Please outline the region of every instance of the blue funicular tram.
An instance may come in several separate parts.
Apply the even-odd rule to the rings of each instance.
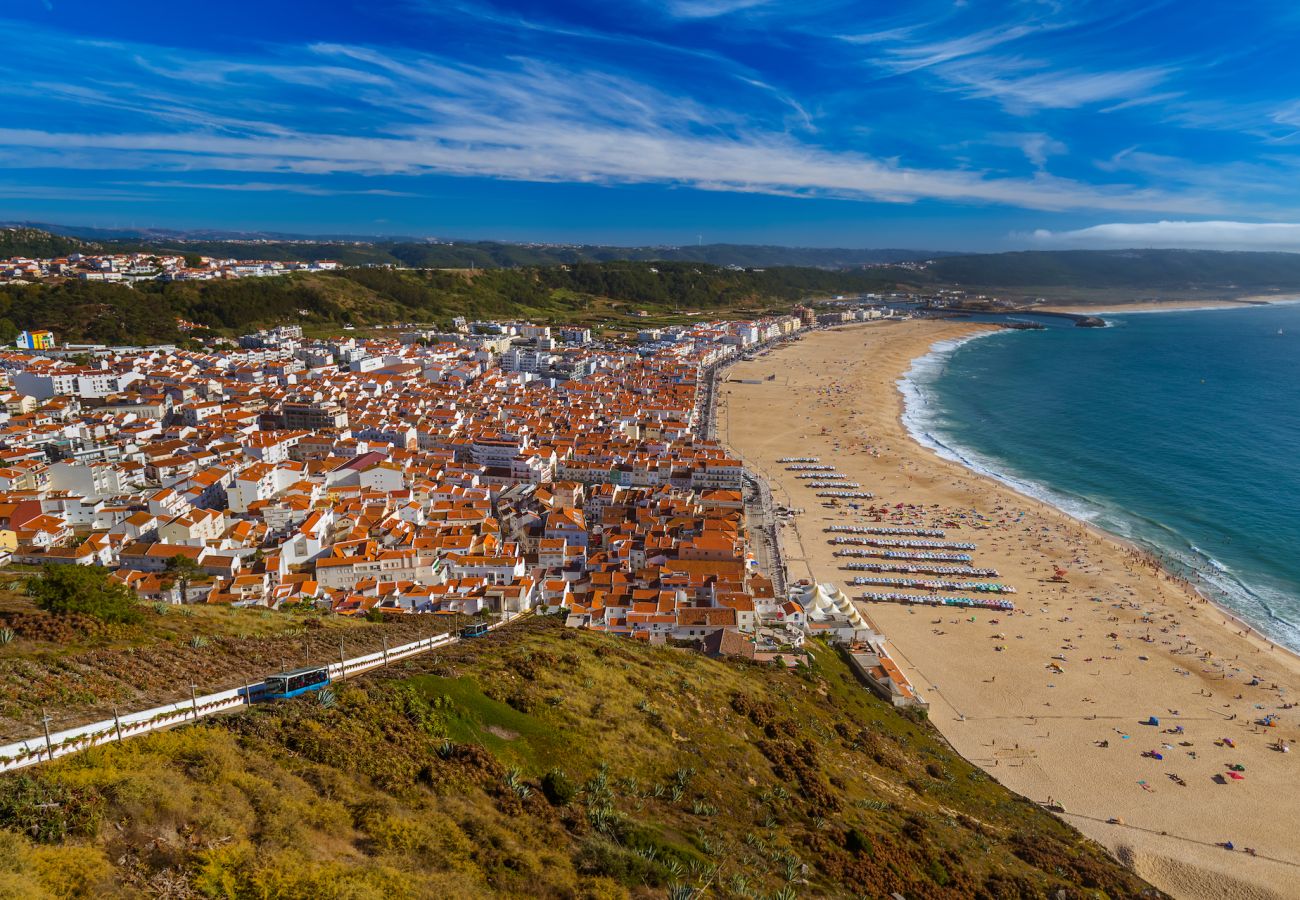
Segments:
[[[321,689],[331,684],[327,665],[320,665],[301,668],[273,675],[265,679],[263,698],[268,699],[287,699],[307,692]]]

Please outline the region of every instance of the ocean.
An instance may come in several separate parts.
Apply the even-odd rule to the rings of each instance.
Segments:
[[[1171,569],[1192,578],[1205,594],[1282,645],[1300,652],[1300,303],[1241,308],[1105,315],[1109,328],[1085,329],[1058,324],[1041,331],[1003,331],[965,341],[945,342],[917,361],[900,384],[906,400],[905,424],[916,438],[945,456],[1009,484],[1160,556]]]

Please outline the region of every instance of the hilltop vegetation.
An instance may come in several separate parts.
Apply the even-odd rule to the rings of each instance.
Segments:
[[[0,259],[15,257],[44,258],[60,257],[77,251],[86,252],[97,249],[99,245],[29,227],[0,228]]]
[[[1131,897],[1159,895],[1063,823],[1005,790],[951,752],[924,722],[904,717],[867,694],[834,651],[818,645],[813,667],[797,672],[706,659],[693,653],[565,629],[554,619],[536,619],[319,694],[96,750],[0,780],[0,895],[389,898],[550,897],[756,897],[845,896],[931,898]]]
[[[0,286],[0,329],[50,328],[64,340],[115,343],[175,341],[185,337],[175,327],[178,316],[224,334],[287,322],[334,325],[411,321],[448,323],[453,316],[526,316],[542,321],[592,321],[592,310],[609,309],[608,301],[662,312],[680,309],[724,310],[740,304],[790,303],[812,293],[854,292],[892,287],[903,273],[887,269],[849,272],[794,268],[741,271],[688,263],[643,263],[619,262],[519,269],[487,269],[474,272],[439,270],[403,271],[364,268],[228,281],[141,283],[133,288],[109,283],[73,283]]]
[[[1165,291],[1212,290],[1242,293],[1252,290],[1292,290],[1300,288],[1300,253],[1228,252],[1193,250],[1117,250],[1113,251],[1037,251],[980,255],[953,256],[936,260],[928,269],[928,274],[939,281],[964,286],[994,286],[1004,288],[1085,288],[1123,290],[1161,290]]]

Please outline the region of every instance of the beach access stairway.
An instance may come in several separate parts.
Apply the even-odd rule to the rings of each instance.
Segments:
[[[856,644],[843,648],[851,668],[874,694],[897,708],[913,707],[928,708],[929,704],[915,689],[909,680],[882,646],[878,647],[868,643]]]

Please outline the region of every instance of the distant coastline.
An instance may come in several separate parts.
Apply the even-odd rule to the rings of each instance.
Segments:
[[[1232,299],[1149,301],[1144,300],[1093,305],[1081,304],[1049,304],[1034,311],[1100,315],[1157,312],[1180,312],[1237,309],[1245,307],[1300,303],[1300,295],[1277,296],[1273,295],[1255,295]]]

